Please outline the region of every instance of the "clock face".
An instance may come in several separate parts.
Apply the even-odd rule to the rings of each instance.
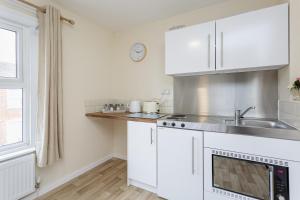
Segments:
[[[146,54],[146,48],[144,44],[140,43],[136,43],[131,47],[130,52],[130,58],[135,62],[139,62],[143,60],[145,58]]]

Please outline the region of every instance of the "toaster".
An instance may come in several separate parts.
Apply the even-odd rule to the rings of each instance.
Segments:
[[[146,101],[144,102],[143,103],[143,112],[146,113],[159,113],[159,103],[155,101]]]

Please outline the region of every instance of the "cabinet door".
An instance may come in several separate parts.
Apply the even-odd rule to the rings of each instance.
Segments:
[[[259,69],[270,69],[270,67],[277,68],[289,64],[289,38],[288,34],[289,30],[288,23],[288,4],[283,4],[281,5],[272,7],[235,16],[219,20],[216,21],[216,66],[217,70],[226,70],[245,69],[243,70],[256,68]]]
[[[164,128],[158,128],[158,195],[169,200],[181,200],[185,199],[192,200],[203,200],[203,132],[187,130]]]
[[[135,122],[128,122],[128,178],[141,183],[156,187],[157,183],[156,179],[157,175],[157,167],[156,144],[157,146],[156,140],[156,136],[157,132],[156,128],[156,124],[149,123]]]
[[[185,28],[177,30],[167,32],[165,37],[166,43],[166,74],[170,75],[183,74],[199,73],[204,72],[215,71],[215,48],[214,50],[215,42],[215,22],[206,23]]]

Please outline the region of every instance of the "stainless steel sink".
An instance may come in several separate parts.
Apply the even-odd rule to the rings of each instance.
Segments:
[[[239,124],[237,125],[240,126],[246,126],[253,127],[268,128],[285,129],[294,129],[294,128],[284,123],[277,120],[259,119],[241,119]],[[226,124],[234,125],[233,124],[235,123],[234,120],[227,120]]]
[[[246,126],[250,126],[266,128],[275,128],[284,129],[288,129],[293,128],[283,123],[278,121],[262,120],[245,119],[242,119],[241,121],[241,125]]]

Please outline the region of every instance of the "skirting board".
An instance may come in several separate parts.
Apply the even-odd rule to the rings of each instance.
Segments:
[[[113,158],[117,158],[123,160],[127,160],[127,156],[126,155],[116,154],[118,153],[113,153],[112,156]]]
[[[136,187],[141,188],[148,191],[156,194],[157,192],[157,188],[154,187],[140,182],[132,180],[133,179],[128,179],[127,181],[128,185],[131,185]]]
[[[28,196],[23,198],[22,200],[32,200],[44,195],[49,192],[59,187],[77,177],[93,169],[94,168],[115,157],[113,154],[110,154],[101,159],[86,166],[72,173],[67,175],[53,183],[42,187],[43,188],[39,189],[34,193]],[[117,156],[116,158],[118,158]]]

